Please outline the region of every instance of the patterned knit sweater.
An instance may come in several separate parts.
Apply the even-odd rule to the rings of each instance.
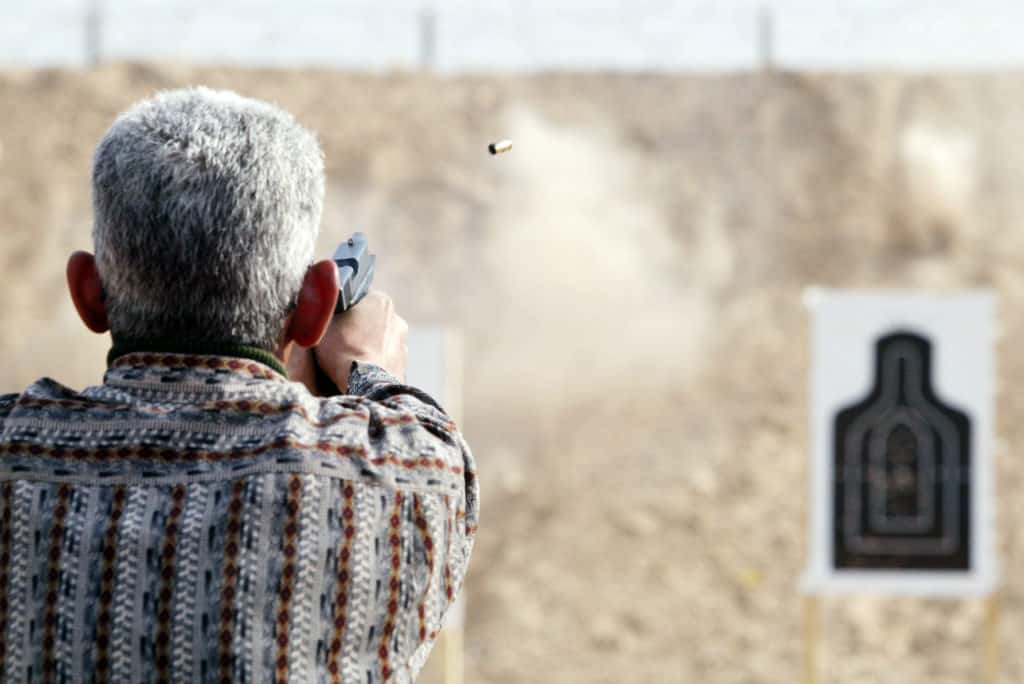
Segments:
[[[101,384],[78,393],[45,378],[18,395],[0,395],[0,671],[5,682],[240,682],[315,682],[357,684],[411,681],[424,662],[466,570],[477,522],[477,488],[471,454],[451,421],[426,394],[402,384],[374,365],[355,364],[350,381],[351,396],[318,399],[266,363],[235,356],[135,353],[114,359]]]

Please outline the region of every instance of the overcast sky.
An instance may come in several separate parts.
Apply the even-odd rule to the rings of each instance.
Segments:
[[[1024,66],[1024,3],[1020,0],[765,0],[434,0],[288,0],[103,0],[101,50],[109,58],[157,59],[297,66],[311,64],[377,69],[413,67],[423,58],[422,7],[432,7],[436,16],[435,64],[444,71],[567,68],[678,69],[740,69],[756,67],[760,63],[759,12],[770,8],[773,57],[786,66],[821,68],[987,69]],[[0,64],[81,64],[86,54],[85,17],[91,0],[0,0]]]

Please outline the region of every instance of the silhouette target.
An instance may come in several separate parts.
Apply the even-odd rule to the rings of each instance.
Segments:
[[[932,389],[931,342],[918,335],[898,331],[877,339],[874,386],[866,398],[837,412],[834,424],[834,568],[841,569],[970,570],[970,480],[971,424],[966,414],[942,402]]]

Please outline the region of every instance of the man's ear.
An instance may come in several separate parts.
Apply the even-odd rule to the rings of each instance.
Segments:
[[[332,318],[339,293],[339,283],[337,269],[332,260],[322,260],[312,265],[307,271],[300,290],[296,305],[289,318],[285,333],[285,345],[292,340],[303,347],[313,347],[322,339]]]
[[[95,258],[90,252],[76,251],[69,258],[66,269],[67,281],[72,301],[83,323],[94,333],[105,333],[110,329],[102,285],[95,262]]]

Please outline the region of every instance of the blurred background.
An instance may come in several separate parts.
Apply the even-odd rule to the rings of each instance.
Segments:
[[[160,89],[203,83],[279,103],[321,136],[329,178],[321,254],[355,230],[365,230],[378,254],[378,281],[413,323],[442,324],[463,331],[465,429],[481,468],[483,521],[466,589],[465,680],[469,684],[660,682],[731,684],[797,682],[802,671],[799,578],[806,556],[808,315],[800,302],[804,287],[994,288],[1000,299],[997,489],[1003,594],[1004,682],[1024,681],[1024,652],[1012,641],[1024,628],[1024,502],[1014,495],[1024,478],[1015,447],[1024,441],[1024,397],[1013,390],[1024,377],[1024,39],[1024,5],[1008,0],[775,0],[518,0],[248,1],[234,0],[0,0],[0,323],[0,387],[13,392],[43,374],[77,387],[100,382],[108,341],[82,328],[64,290],[66,254],[90,244],[89,164],[94,145],[119,111]],[[845,683],[948,684],[980,681],[982,603],[858,597],[830,600],[826,616],[828,681]],[[501,137],[516,141],[512,153],[491,158],[485,147]]]

